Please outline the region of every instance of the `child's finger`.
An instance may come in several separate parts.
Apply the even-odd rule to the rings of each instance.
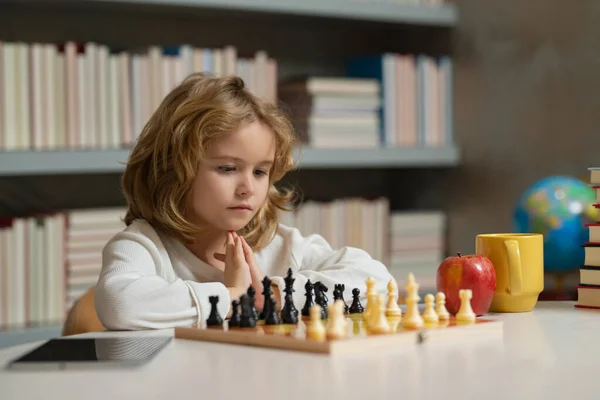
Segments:
[[[242,244],[242,242],[238,237],[235,244],[235,256],[238,262],[245,262],[245,258],[243,249]]]

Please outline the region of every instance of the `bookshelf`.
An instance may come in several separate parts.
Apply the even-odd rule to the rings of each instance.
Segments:
[[[304,147],[295,157],[299,162],[299,169],[335,168],[339,169],[354,168],[358,165],[362,168],[376,168],[389,167],[393,168],[412,167],[450,167],[458,165],[460,157],[458,149],[454,147],[438,148],[387,148],[365,149],[319,149]],[[129,150],[120,150],[76,151],[12,152],[0,153],[0,176],[47,175],[98,173],[121,173],[125,169],[123,164],[127,161]]]
[[[262,49],[279,61],[279,80],[296,75],[343,76],[345,60],[356,53],[425,52],[435,55],[451,52],[451,32],[459,23],[458,8],[450,2],[438,5],[375,0],[102,0],[92,0],[48,2],[33,0],[28,2],[9,1],[0,3],[0,40],[30,42],[40,41],[60,43],[70,40],[103,42],[110,46],[135,49],[141,46],[189,43],[203,47],[236,46],[241,53],[249,54]],[[68,150],[0,152],[0,181],[4,180],[10,200],[22,204],[39,204],[48,197],[47,205],[54,204],[48,196],[69,196],[69,204],[78,203],[88,207],[100,207],[114,205],[118,182],[130,149],[109,149],[105,150]],[[419,194],[388,192],[387,187],[401,188],[402,181],[388,170],[404,171],[402,177],[413,184],[420,171],[451,169],[461,164],[460,145],[443,147],[411,147],[350,149],[319,149],[304,147],[298,155],[301,185],[312,186],[319,194],[326,189],[344,191],[343,186],[350,186],[354,193],[357,186],[371,195],[386,193],[417,205]],[[0,330],[0,347],[60,336],[60,325]],[[96,200],[97,192],[72,183],[89,180],[92,187],[99,181],[111,187]],[[20,201],[30,189],[32,202]],[[10,205],[0,203],[0,212],[10,211]],[[337,184],[327,184],[321,172]],[[47,185],[52,187],[44,194]]]
[[[394,2],[382,2],[375,5],[372,1],[364,0],[334,0],[330,1],[308,0],[303,1],[289,0],[177,0],[173,1],[157,0],[84,0],[93,3],[109,3],[139,5],[153,5],[173,7],[189,7],[205,11],[230,11],[251,12],[264,14],[295,15],[312,17],[396,23],[408,23],[421,25],[444,26],[454,26],[458,20],[457,9],[453,4],[435,5]]]

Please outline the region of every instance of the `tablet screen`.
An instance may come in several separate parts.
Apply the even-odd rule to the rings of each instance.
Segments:
[[[65,367],[67,364],[76,366],[87,365],[140,365],[146,362],[154,356],[172,340],[172,336],[139,336],[137,337],[71,338],[52,339],[20,357],[9,364],[9,368],[17,368],[31,366]]]

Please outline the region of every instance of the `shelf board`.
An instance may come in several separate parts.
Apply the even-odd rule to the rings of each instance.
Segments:
[[[117,3],[135,5],[181,6],[212,10],[255,12],[284,15],[292,15],[364,21],[370,21],[394,23],[404,23],[451,27],[457,24],[458,18],[456,5],[451,4],[435,5],[423,4],[397,3],[381,0],[375,1],[361,0],[223,0],[85,0],[95,3]]]
[[[48,325],[24,328],[13,328],[5,330],[0,330],[0,348],[3,348],[43,340],[47,340],[52,338],[61,337],[62,325],[58,324],[53,325]]]
[[[437,148],[388,148],[366,149],[316,149],[308,147],[303,147],[300,153],[296,153],[295,158],[298,162],[299,169],[334,168],[340,169],[347,168],[377,168],[388,167],[392,168],[411,167],[451,167],[459,164],[459,152],[455,147]],[[122,173],[129,154],[129,149],[117,150],[95,150],[23,152],[6,152],[0,153],[0,176],[52,175],[71,174],[91,174]]]

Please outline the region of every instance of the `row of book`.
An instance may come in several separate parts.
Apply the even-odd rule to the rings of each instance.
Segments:
[[[579,269],[580,275],[579,284],[577,287],[578,297],[576,307],[587,308],[600,309],[600,220],[586,225],[589,231],[588,241],[582,244],[584,251],[584,262]],[[596,191],[596,202],[595,207],[600,208],[600,167],[589,167],[590,177],[589,185]]]
[[[0,328],[17,327],[62,322],[75,301],[97,282],[101,266],[101,251],[110,238],[125,227],[122,218],[125,212],[123,208],[75,210],[47,215],[6,219],[0,227]],[[390,212],[388,200],[384,198],[372,199],[349,198],[328,202],[307,201],[295,211],[281,213],[281,223],[299,228],[303,235],[320,234],[336,249],[346,245],[365,249],[373,257],[384,262],[398,281],[403,281],[409,272],[413,272],[420,282],[423,290],[435,291],[434,276],[443,254],[442,240],[444,216],[436,212]]]
[[[239,56],[235,47],[215,48],[200,48],[187,45],[168,47],[151,46],[135,51],[114,49],[102,44],[91,42],[81,44],[70,42],[60,45],[42,43],[0,42],[0,151],[72,149],[102,149],[128,147],[134,142],[148,119],[166,95],[189,74],[204,71],[218,76],[239,75],[252,92],[270,101],[277,101],[277,63],[262,50],[248,57]]]
[[[186,45],[166,47],[154,46],[128,51],[93,42],[81,43],[69,42],[59,45],[44,43],[0,42],[0,151],[75,149],[106,149],[131,147],[147,121],[167,94],[188,75],[195,72],[207,72],[217,76],[234,75],[241,77],[252,92],[268,101],[277,102],[290,113],[297,131],[304,143],[316,147],[382,147],[447,146],[452,144],[452,60],[448,57],[436,58],[422,54],[387,54],[358,57],[348,60],[345,77],[297,77],[279,83],[279,64],[264,51],[242,57],[234,46],[211,49]]]

